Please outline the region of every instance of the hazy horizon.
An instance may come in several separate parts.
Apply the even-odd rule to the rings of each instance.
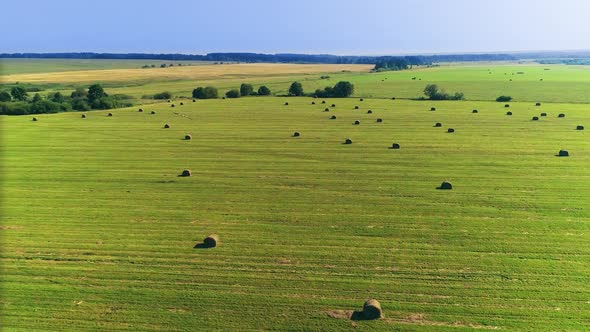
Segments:
[[[582,51],[590,49],[590,25],[585,22],[590,3],[582,0],[544,1],[474,1],[462,0],[439,1],[427,0],[416,3],[380,0],[366,0],[363,6],[344,6],[342,2],[301,0],[295,5],[266,0],[248,3],[229,0],[223,3],[195,3],[188,0],[166,1],[153,1],[148,4],[127,3],[113,0],[104,0],[92,10],[76,7],[66,0],[47,2],[34,0],[29,4],[36,9],[24,15],[7,15],[0,24],[6,31],[16,31],[5,35],[1,53],[95,52],[100,53],[170,53],[201,54],[221,52],[288,53],[351,55],[441,54],[456,53],[504,53],[546,51]],[[21,12],[21,6],[14,2],[8,2],[2,8],[8,13]]]

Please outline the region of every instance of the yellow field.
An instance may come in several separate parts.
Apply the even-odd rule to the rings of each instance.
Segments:
[[[73,71],[40,73],[5,75],[1,76],[3,82],[44,83],[87,83],[101,81],[115,82],[158,79],[169,80],[208,80],[224,78],[249,78],[263,76],[267,77],[274,76],[304,74],[331,73],[344,71],[359,72],[367,72],[374,66],[370,65],[338,64],[275,64],[261,63],[259,64],[234,64],[190,66],[142,69],[118,69]]]

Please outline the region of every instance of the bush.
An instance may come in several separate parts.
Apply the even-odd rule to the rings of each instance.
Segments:
[[[293,82],[290,87],[289,90],[289,95],[292,96],[302,96],[304,93],[301,83],[297,82]]]
[[[65,101],[65,97],[59,92],[57,92],[48,96],[51,101],[58,103],[62,103]]]
[[[7,115],[24,115],[29,114],[29,104],[24,102],[8,102],[4,103],[0,103],[0,114]]]
[[[239,98],[241,94],[239,93],[241,92],[236,89],[232,89],[232,90],[227,91],[225,95],[228,98]]]
[[[34,102],[30,104],[29,111],[30,114],[37,114],[52,113],[65,112],[71,110],[71,106],[68,104],[62,104],[54,102],[47,100],[39,100],[41,101]]]
[[[199,87],[193,90],[192,95],[193,98],[198,99],[213,99],[218,98],[218,90],[214,87],[209,86],[205,87]]]
[[[503,95],[496,98],[497,103],[498,102],[509,102],[513,99],[512,98],[511,96],[505,96]]]
[[[170,99],[172,98],[172,94],[170,92],[166,91],[164,92],[158,93],[153,95],[153,99],[159,99],[157,100],[167,99],[165,100]]]
[[[1,91],[3,92],[0,92],[0,102],[8,102],[12,100],[10,93],[9,93],[5,91]]]
[[[463,100],[464,98],[464,94],[460,92],[456,92],[454,95],[450,95],[446,93],[435,84],[428,84],[424,89],[424,94],[431,100]]]
[[[73,100],[72,98],[71,104],[73,109],[79,111],[87,111],[91,109],[90,106],[86,100],[87,99],[81,98],[74,98]]]
[[[88,94],[86,90],[82,88],[76,88],[76,90],[72,92],[70,96],[72,99],[77,98],[86,98]]]
[[[318,89],[314,92],[313,96],[321,98],[328,98],[332,97],[339,98],[349,97],[354,91],[354,85],[347,81],[340,81],[333,87],[327,87],[322,90]]]
[[[269,88],[265,86],[261,86],[258,90],[258,95],[262,96],[266,96],[271,95],[271,90]]]
[[[28,99],[28,94],[24,88],[19,86],[18,86],[11,88],[11,95],[14,100],[22,101],[26,101],[27,97]]]
[[[240,87],[240,95],[243,96],[248,96],[252,94],[253,90],[253,86],[250,84],[242,83]]]

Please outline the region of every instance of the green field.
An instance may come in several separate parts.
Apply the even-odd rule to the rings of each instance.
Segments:
[[[42,94],[60,91],[68,95],[77,86],[85,87],[95,82],[100,82],[112,93],[128,94],[136,98],[135,103],[152,102],[148,100],[140,100],[142,96],[168,91],[178,96],[190,96],[193,89],[198,86],[211,85],[218,87],[221,93],[240,86],[243,82],[269,86],[275,95],[287,94],[289,85],[295,80],[300,81],[307,92],[333,85],[340,80],[351,81],[355,86],[355,96],[371,98],[420,98],[426,84],[435,83],[450,92],[460,91],[464,93],[467,100],[478,101],[493,101],[500,95],[511,95],[515,101],[569,103],[590,103],[590,66],[581,66],[499,63],[471,63],[446,65],[430,68],[418,67],[408,71],[369,73],[370,65],[312,65],[313,70],[297,70],[301,65],[282,64],[269,66],[258,64],[189,66],[160,69],[136,69],[142,62],[130,61],[127,69],[116,69],[127,64],[122,60],[111,65],[100,62],[90,62],[88,72],[74,71],[77,63],[69,64],[66,59],[54,66],[39,64],[43,60],[22,60],[20,64],[13,64],[15,74],[5,70],[0,77],[0,90],[8,89],[17,82],[46,89]],[[24,73],[27,70],[34,70],[38,65],[41,72]],[[331,79],[319,79],[328,73]],[[93,70],[89,69],[112,69],[108,70]]]
[[[85,120],[77,113],[32,116],[0,117],[2,147],[1,298],[2,329],[10,331],[54,330],[173,331],[220,330],[349,331],[353,325],[362,331],[466,331],[479,328],[509,331],[585,331],[590,327],[590,153],[588,131],[575,131],[576,125],[590,125],[588,105],[548,103],[536,108],[531,101],[589,102],[587,67],[523,66],[495,66],[491,75],[484,66],[447,67],[375,74],[336,73],[331,80],[350,77],[359,95],[381,97],[414,97],[426,83],[436,82],[450,91],[463,90],[468,98],[487,99],[506,93],[526,102],[513,102],[508,110],[498,102],[441,102],[355,98],[312,102],[312,98],[251,98],[199,101],[172,108],[166,103],[131,109],[88,112]],[[329,317],[325,311],[359,309],[368,296],[380,300],[387,318],[377,321],[348,321]],[[183,92],[203,82],[151,82],[145,90],[156,91],[166,86]],[[214,249],[192,249],[195,244],[211,233],[220,234],[222,245]],[[279,92],[293,81],[292,77],[269,84]],[[304,80],[304,88],[329,85],[318,79]],[[435,190],[444,179],[454,183],[451,191]],[[219,86],[237,83],[241,78],[218,79]],[[510,83],[504,72],[524,71]],[[194,172],[192,178],[177,177],[186,167]],[[566,148],[572,156],[561,159],[554,154]],[[401,144],[401,150],[387,149],[395,141]],[[324,108],[334,102],[336,107],[325,113]],[[544,111],[549,116],[530,120]],[[352,145],[341,144],[347,138],[354,140]],[[193,140],[181,140],[189,132]],[[290,137],[297,130],[302,137]]]

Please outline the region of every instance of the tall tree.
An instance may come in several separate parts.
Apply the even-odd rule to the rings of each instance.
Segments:
[[[247,96],[251,95],[253,91],[253,87],[251,84],[243,83],[242,83],[240,87],[240,95],[243,96]]]
[[[27,99],[28,95],[27,91],[22,87],[18,86],[11,88],[11,94],[13,99],[20,101],[24,101]]]
[[[94,101],[108,96],[104,91],[101,85],[99,84],[94,84],[89,87],[88,92],[88,97],[89,101],[93,102]]]
[[[294,96],[302,96],[304,93],[301,83],[297,82],[293,82],[290,87],[289,90],[289,95]]]

